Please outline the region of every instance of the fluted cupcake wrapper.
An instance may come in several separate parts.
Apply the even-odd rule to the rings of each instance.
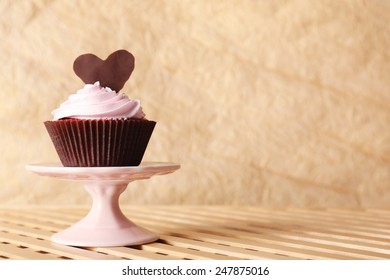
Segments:
[[[53,143],[59,157],[63,165],[69,167],[117,166],[136,166],[140,164],[149,141],[155,126],[156,122],[147,120],[117,119],[83,120],[66,119],[55,121],[47,121],[44,123]]]

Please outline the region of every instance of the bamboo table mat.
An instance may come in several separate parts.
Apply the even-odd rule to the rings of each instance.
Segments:
[[[42,207],[18,208],[0,208],[0,259],[103,259],[172,260],[176,259],[205,260],[265,259],[270,260],[332,259],[367,260],[390,259],[390,210],[370,209],[270,209],[254,207],[192,206],[154,206],[128,207],[122,206],[122,211],[134,222],[159,234],[161,238],[155,242],[139,246],[82,248],[55,244],[50,241],[50,236],[54,233],[62,230],[78,221],[88,213],[89,208],[46,208]]]

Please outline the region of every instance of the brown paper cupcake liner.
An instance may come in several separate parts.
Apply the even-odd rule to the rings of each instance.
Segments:
[[[117,119],[87,120],[66,119],[55,121],[47,121],[44,123],[53,143],[59,157],[63,165],[69,167],[117,166],[136,166],[140,164],[149,141],[155,126],[156,122],[147,120]]]

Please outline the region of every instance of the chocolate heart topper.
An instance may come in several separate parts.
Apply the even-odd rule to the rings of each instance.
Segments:
[[[78,77],[80,77],[83,82],[87,84],[93,84],[99,80],[101,87],[108,87],[117,92],[121,89],[129,78],[133,70],[134,70],[135,62],[134,56],[126,50],[118,50],[109,55],[105,61],[93,54],[83,54],[76,58],[73,65],[74,71]]]

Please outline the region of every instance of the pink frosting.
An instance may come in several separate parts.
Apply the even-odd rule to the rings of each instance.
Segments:
[[[94,84],[86,84],[83,89],[78,90],[77,93],[70,95],[67,101],[61,104],[59,108],[56,109],[52,112],[53,120],[58,120],[64,118],[89,119],[107,119],[130,118],[141,119],[145,117],[145,115],[142,110],[140,101],[138,100],[129,99],[126,95],[114,91],[107,87],[101,87],[99,81]]]

